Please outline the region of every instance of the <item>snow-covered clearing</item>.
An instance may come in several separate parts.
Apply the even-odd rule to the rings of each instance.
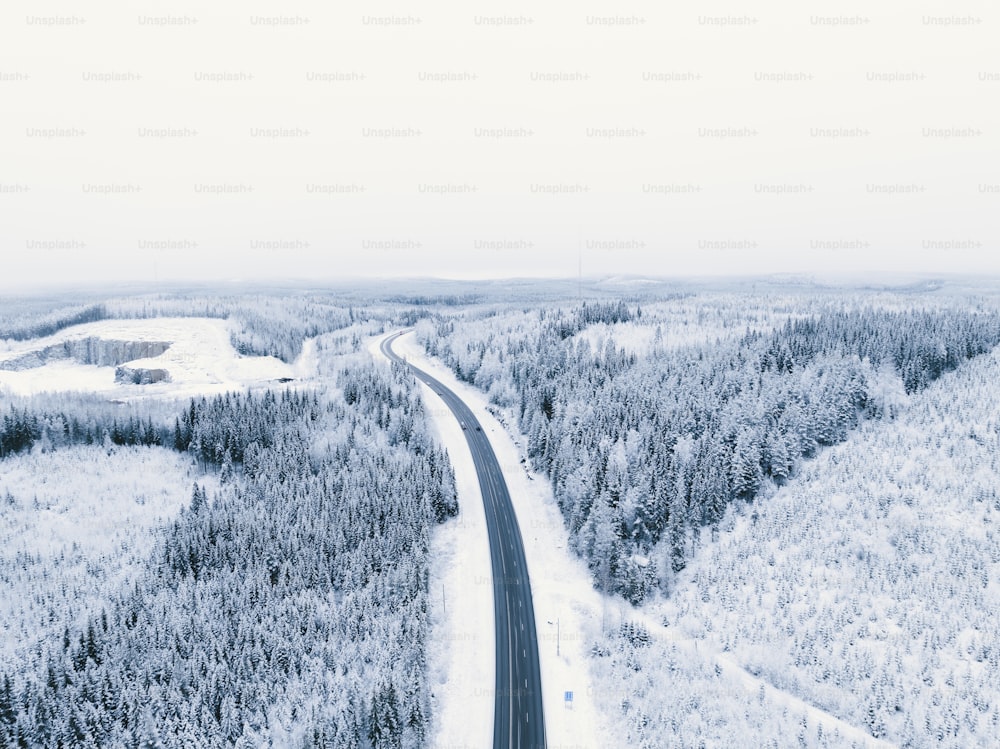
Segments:
[[[549,747],[593,747],[597,749],[621,745],[603,724],[594,700],[596,688],[588,668],[589,626],[599,626],[607,608],[593,587],[586,566],[568,550],[566,533],[547,482],[525,469],[518,446],[492,411],[484,394],[457,380],[447,368],[424,354],[411,333],[398,339],[393,349],[455,391],[473,410],[489,436],[505,476],[522,533],[529,568],[539,642],[547,738]],[[455,467],[462,513],[459,522],[451,521],[438,531],[435,551],[441,565],[432,570],[432,587],[443,583],[448,607],[446,612],[435,613],[434,642],[428,655],[436,688],[438,723],[432,746],[481,747],[491,743],[494,680],[493,605],[485,519],[473,465],[463,433],[450,412],[428,388],[425,397]],[[379,358],[378,338],[368,348]],[[573,692],[572,706],[565,703],[565,692]]]
[[[222,319],[186,317],[108,320],[73,326],[48,337],[26,341],[0,343],[0,388],[21,396],[47,391],[89,391],[106,395],[110,398],[126,400],[142,397],[184,397],[214,394],[259,385],[272,384],[280,378],[301,378],[310,376],[315,364],[315,347],[308,341],[299,360],[290,365],[272,357],[242,356],[234,349],[230,339],[231,323]],[[89,339],[120,342],[169,342],[169,348],[158,356],[128,361],[127,366],[134,369],[162,369],[168,371],[170,381],[143,385],[115,383],[116,366],[99,366],[81,363],[72,359],[52,359],[39,366],[14,371],[2,369],[3,364],[46,348]]]
[[[45,636],[60,636],[63,626],[78,627],[111,594],[125,587],[142,570],[153,547],[156,529],[166,523],[190,500],[193,482],[197,481],[212,493],[217,485],[216,479],[199,474],[190,458],[163,448],[143,448],[79,446],[46,453],[37,452],[13,456],[0,462],[0,670],[7,671]]]

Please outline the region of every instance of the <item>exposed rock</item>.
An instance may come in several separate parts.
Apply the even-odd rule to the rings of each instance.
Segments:
[[[150,341],[128,341],[108,340],[92,337],[83,339],[67,341],[30,352],[18,357],[0,362],[0,369],[17,371],[40,367],[50,361],[72,359],[82,364],[102,366],[117,366],[134,360],[159,356],[172,346],[170,342]]]
[[[170,377],[169,372],[163,369],[133,368],[122,366],[117,366],[115,374],[115,382],[121,384],[131,384],[144,385],[162,382],[170,382]]]

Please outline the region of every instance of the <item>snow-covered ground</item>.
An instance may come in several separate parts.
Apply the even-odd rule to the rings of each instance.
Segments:
[[[586,652],[591,640],[587,632],[612,618],[603,599],[594,589],[584,564],[569,551],[567,536],[547,481],[525,469],[515,439],[492,413],[485,394],[457,380],[444,365],[424,355],[411,333],[398,339],[393,349],[455,391],[473,410],[489,436],[505,476],[522,533],[530,575],[539,641],[547,738],[549,747],[605,748],[621,745],[604,725],[594,703],[595,690],[603,686],[592,684]],[[481,498],[465,437],[450,412],[429,388],[424,389],[425,399],[455,467],[462,513],[460,520],[448,522],[437,534],[431,587],[443,585],[448,611],[434,614],[434,642],[428,655],[435,686],[437,722],[431,746],[476,747],[489,745],[492,732],[494,673],[493,610],[487,536]],[[372,340],[369,349],[377,358],[381,336]],[[574,692],[571,705],[565,701],[565,692]]]
[[[212,493],[217,485],[215,478],[201,475],[188,457],[163,448],[77,446],[46,453],[36,451],[0,460],[0,669],[7,670],[15,658],[23,658],[45,634],[59,634],[64,625],[79,625],[106,597],[128,585],[147,562],[154,542],[154,530],[172,519],[191,498],[192,484],[196,480]]]
[[[16,371],[0,369],[0,391],[6,389],[15,394],[28,395],[44,392],[86,391],[100,393],[114,399],[127,400],[142,397],[183,397],[218,393],[271,383],[280,378],[307,378],[315,367],[315,346],[308,340],[299,360],[290,365],[272,357],[242,356],[233,347],[230,340],[230,323],[225,320],[206,318],[151,318],[110,320],[73,326],[48,337],[20,342],[0,343],[0,364],[54,345],[91,338],[109,341],[147,342],[170,342],[170,347],[159,356],[129,361],[126,366],[135,369],[164,369],[169,373],[170,381],[144,385],[115,383],[115,367],[83,364],[71,359],[51,360],[38,367]]]

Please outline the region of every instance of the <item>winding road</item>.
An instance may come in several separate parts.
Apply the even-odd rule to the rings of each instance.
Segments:
[[[455,393],[430,375],[392,352],[391,344],[408,330],[389,335],[380,345],[381,352],[389,359],[407,366],[418,378],[438,394],[462,425],[476,468],[485,509],[491,557],[495,614],[496,676],[493,749],[545,749],[545,733],[538,647],[530,584],[521,535],[506,483],[491,444],[471,410]]]

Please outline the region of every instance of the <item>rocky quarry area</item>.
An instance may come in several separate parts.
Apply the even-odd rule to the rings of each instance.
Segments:
[[[40,367],[51,361],[71,359],[85,365],[108,366],[119,367],[127,362],[160,356],[171,346],[171,342],[153,341],[132,341],[108,340],[92,337],[66,341],[0,361],[0,369],[19,371]],[[161,381],[168,378],[165,370],[136,370],[152,373],[164,373],[159,379],[152,379],[151,382]],[[120,376],[116,371],[116,380]]]

